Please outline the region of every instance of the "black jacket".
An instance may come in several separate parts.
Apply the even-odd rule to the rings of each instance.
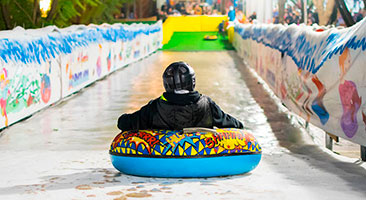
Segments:
[[[154,129],[181,130],[184,128],[195,127],[213,128],[214,126],[220,128],[243,128],[243,124],[238,120],[222,111],[216,103],[208,97],[200,94],[196,91],[185,94],[165,93],[160,97],[151,101],[139,110],[131,114],[124,114],[119,117],[117,127],[123,131],[133,130]]]

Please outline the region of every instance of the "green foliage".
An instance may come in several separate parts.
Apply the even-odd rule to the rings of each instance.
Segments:
[[[120,8],[122,7],[122,1],[116,0],[102,0],[103,2],[103,11],[99,10],[100,15],[99,16],[94,18],[94,22],[99,23],[105,22],[106,21],[108,22],[113,20],[114,18],[114,16],[113,15],[120,12]]]
[[[114,20],[114,15],[120,13],[123,3],[128,2],[133,2],[133,0],[99,0],[100,3],[97,5],[90,5],[86,8],[88,9],[82,10],[80,12],[81,14],[82,15],[73,20],[73,23],[77,23],[86,24],[93,23],[97,24],[106,23],[112,23]]]
[[[25,28],[35,28],[53,24],[59,27],[65,27],[74,24],[85,24],[94,23],[98,24],[105,23],[110,23],[114,21],[114,15],[120,13],[123,3],[128,2],[133,2],[133,0],[52,0],[57,2],[54,13],[47,18],[42,18],[36,22],[32,20],[34,11],[34,0],[0,0],[0,6],[2,6],[6,9],[5,13],[8,13],[8,22],[11,26],[8,28],[12,28],[16,26],[21,26]],[[0,9],[1,14],[0,19],[0,29],[6,29],[6,20],[3,16],[2,10]]]
[[[77,15],[79,14],[75,8],[72,0],[60,0],[57,6],[58,13],[57,11],[53,20],[55,24],[60,27],[62,27],[70,25],[70,19],[71,19]]]
[[[79,17],[82,16],[82,12],[88,10],[86,9],[88,6],[93,7],[97,7],[102,2],[99,0],[59,0],[58,2],[57,9],[56,13],[53,19],[52,19],[55,25],[59,27],[64,27],[68,26],[72,24],[75,17]]]
[[[36,27],[32,22],[31,18],[33,9],[33,2],[28,0],[12,0],[14,1],[6,0],[2,0],[0,3],[4,5],[7,5],[9,12],[9,17],[11,21],[11,26],[13,27],[17,26],[21,26],[25,28],[34,28]]]

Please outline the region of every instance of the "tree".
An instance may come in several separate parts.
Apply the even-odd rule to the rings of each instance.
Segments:
[[[120,14],[123,3],[128,2],[132,2],[132,0],[99,0],[100,3],[96,5],[92,5],[90,4],[85,6],[86,9],[79,9],[80,15],[73,19],[73,23],[81,23],[85,24],[92,23],[97,23],[97,24],[105,22],[113,22],[115,13],[116,14]]]
[[[313,2],[316,8],[316,10],[319,16],[319,25],[327,25],[334,9],[335,4],[335,0],[327,0],[325,7],[324,6],[324,1],[326,0],[313,0]]]
[[[53,18],[56,13],[57,10],[58,0],[52,0],[51,5],[50,11],[49,11],[47,15],[46,20],[49,21]]]
[[[4,0],[0,2],[1,12],[5,28],[6,29],[11,29],[12,27],[12,25],[9,13],[9,2]]]
[[[338,10],[336,5],[333,9],[332,13],[329,18],[327,25],[329,25],[335,23],[337,20],[337,16]]]
[[[70,24],[109,23],[113,23],[114,15],[121,13],[121,8],[124,2],[131,2],[134,0],[51,0],[51,7],[46,17],[41,17],[40,4],[40,0],[0,0],[0,10],[1,14],[0,23],[0,29],[11,29],[18,25],[22,26],[25,28],[35,28],[47,25],[56,25],[59,27],[64,27],[72,25]]]
[[[344,0],[336,0],[336,5],[341,15],[344,20],[345,23],[348,27],[354,25],[355,23],[355,22],[346,5],[345,4]],[[364,1],[365,3],[365,0]]]
[[[33,8],[34,6],[32,1],[24,0],[2,0],[0,1],[2,14],[1,15],[3,19],[3,25],[2,29],[10,29],[18,25],[23,27],[26,28],[34,28],[35,26],[32,15]]]
[[[33,7],[33,11],[32,22],[33,24],[37,24],[39,22],[40,16],[40,0],[34,0]],[[16,2],[16,0],[13,1]]]
[[[49,19],[51,23],[56,25],[60,27],[64,27],[69,26],[75,22],[75,18],[82,16],[83,12],[84,11],[88,9],[86,8],[93,7],[97,7],[103,3],[99,0],[58,0],[55,13],[53,17]]]
[[[284,9],[286,1],[287,0],[278,0],[278,5],[279,19],[279,23],[283,24],[284,22]]]

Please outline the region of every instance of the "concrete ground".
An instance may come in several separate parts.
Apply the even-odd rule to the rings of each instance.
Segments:
[[[230,51],[217,52],[158,52],[143,60],[118,71],[65,100],[36,114],[29,118],[6,129],[0,133],[0,199],[183,199],[338,199],[364,199],[366,195],[366,164],[357,158],[356,145],[344,143],[336,144],[342,149],[350,149],[352,156],[340,155],[331,152],[320,145],[323,133],[314,127],[310,128],[311,135],[305,133],[294,118],[284,109],[263,89],[262,85],[244,65],[234,52]],[[123,112],[133,112],[152,99],[161,95],[163,88],[161,75],[167,65],[176,60],[184,60],[194,67],[197,77],[197,90],[209,96],[225,111],[243,121],[248,130],[253,133],[263,148],[263,157],[258,167],[249,173],[235,176],[197,179],[177,179],[137,177],[119,173],[111,164],[108,152],[111,141],[117,135],[116,120]]]

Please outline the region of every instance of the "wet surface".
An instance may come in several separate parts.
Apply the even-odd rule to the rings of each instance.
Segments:
[[[23,121],[1,132],[0,143],[0,199],[53,199],[62,196],[68,199],[200,199],[344,199],[363,199],[366,195],[366,172],[363,163],[352,160],[341,160],[332,156],[306,139],[300,129],[296,127],[286,114],[282,112],[238,58],[235,52],[158,52],[147,58],[118,71],[78,93],[67,100],[46,109]],[[153,99],[159,97],[163,91],[161,74],[168,64],[182,59],[195,68],[197,79],[197,90],[202,93],[211,97],[223,110],[244,122],[247,129],[253,133],[263,148],[263,157],[258,167],[250,173],[235,176],[200,179],[169,179],[136,177],[123,174],[114,169],[110,162],[108,151],[110,143],[118,131],[116,124],[117,119],[123,112],[133,112]]]
[[[266,123],[267,119],[264,115],[251,95],[235,65],[232,53],[213,52],[209,53],[197,52],[176,53],[172,52],[159,52],[147,59],[131,65],[113,74],[101,81],[86,88],[69,99],[36,114],[30,118],[3,131],[0,143],[0,150],[14,150],[24,148],[30,149],[69,150],[91,149],[98,150],[106,149],[118,131],[116,124],[118,117],[125,112],[133,112],[150,101],[160,96],[164,90],[161,77],[164,70],[170,63],[179,60],[183,60],[189,63],[195,69],[197,78],[196,89],[201,93],[209,96],[225,111],[242,121],[248,129],[257,134],[262,145],[271,146],[277,143],[274,137],[269,138],[267,133],[271,131]]]

